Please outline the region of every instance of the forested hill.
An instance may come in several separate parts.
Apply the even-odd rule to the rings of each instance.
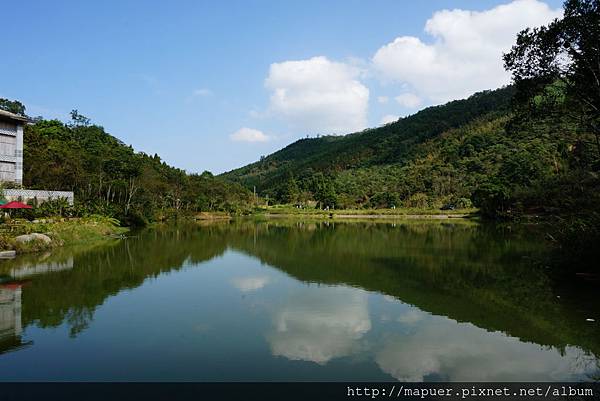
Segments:
[[[75,207],[67,213],[76,215],[101,214],[115,217],[128,224],[142,224],[148,221],[162,220],[176,214],[212,211],[238,212],[250,205],[251,193],[238,184],[229,183],[206,172],[199,174],[189,174],[162,161],[158,155],[150,155],[136,151],[108,133],[100,126],[90,124],[90,120],[73,110],[73,120],[67,124],[54,120],[37,119],[35,123],[26,126],[24,134],[24,184],[25,188],[75,191]]]
[[[249,188],[256,186],[260,193],[284,202],[294,201],[298,197],[319,197],[315,173],[323,173],[317,179],[333,182],[333,192],[342,197],[336,201],[341,206],[351,206],[355,204],[367,204],[371,206],[388,206],[387,203],[398,203],[401,199],[394,199],[389,202],[369,203],[369,199],[384,191],[387,195],[379,198],[396,198],[406,192],[395,185],[399,177],[392,175],[381,177],[382,168],[403,166],[418,157],[425,143],[453,130],[471,124],[479,124],[506,116],[510,111],[512,98],[516,89],[509,87],[477,93],[466,99],[453,101],[441,106],[430,107],[412,115],[381,127],[343,136],[326,136],[302,139],[252,164],[223,174],[225,178],[242,183]],[[367,182],[362,191],[357,188],[345,188],[344,178],[351,172],[388,181],[377,189]],[[290,186],[298,185],[298,194],[290,193]]]

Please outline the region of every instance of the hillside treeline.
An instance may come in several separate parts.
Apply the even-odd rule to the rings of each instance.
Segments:
[[[68,212],[76,215],[99,214],[115,217],[127,224],[143,224],[149,221],[163,220],[177,215],[208,211],[222,211],[238,213],[248,206],[251,199],[250,192],[238,184],[226,182],[207,172],[200,174],[189,174],[162,161],[158,155],[150,155],[136,151],[108,133],[100,126],[90,124],[88,119],[74,111],[72,115],[73,121],[67,125],[59,121],[38,119],[34,124],[26,126],[24,133],[24,187],[35,189],[67,190],[75,192],[75,207]]]

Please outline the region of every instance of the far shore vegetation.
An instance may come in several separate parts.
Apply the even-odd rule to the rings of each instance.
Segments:
[[[253,215],[273,216],[322,217],[330,218],[337,217],[341,218],[346,217],[379,217],[384,218],[407,217],[413,216],[418,217],[439,216],[437,217],[447,216],[474,217],[478,215],[478,209],[474,208],[450,209],[446,210],[442,209],[420,208],[389,208],[347,209],[322,209],[314,207],[302,207],[294,205],[284,204],[282,205],[277,205],[257,207],[253,209]]]

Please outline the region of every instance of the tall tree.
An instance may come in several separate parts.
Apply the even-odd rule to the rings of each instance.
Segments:
[[[505,68],[512,73],[514,81],[525,97],[529,98],[536,93],[540,93],[550,84],[558,82],[566,89],[566,98],[573,110],[577,110],[577,118],[595,135],[597,147],[600,153],[600,0],[567,0],[564,4],[564,15],[562,19],[557,19],[546,26],[524,30],[518,34],[516,43],[504,57]]]
[[[289,174],[288,179],[284,182],[279,194],[280,200],[284,203],[292,203],[296,201],[298,197],[299,193],[299,189],[296,181],[293,175]]]

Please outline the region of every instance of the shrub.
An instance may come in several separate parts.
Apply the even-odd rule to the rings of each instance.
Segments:
[[[412,195],[409,198],[403,202],[406,207],[417,208],[427,208],[430,206],[429,201],[429,199],[427,195],[423,193],[416,193]]]

